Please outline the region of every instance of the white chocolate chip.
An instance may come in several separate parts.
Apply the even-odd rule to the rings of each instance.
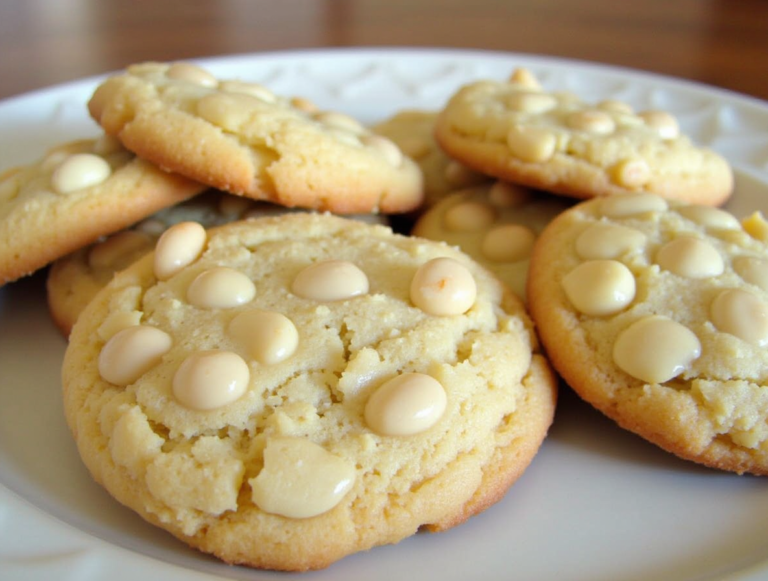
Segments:
[[[119,332],[129,327],[135,326],[139,325],[143,314],[141,311],[131,310],[133,311],[113,311],[106,317],[97,330],[97,335],[102,341],[106,342]]]
[[[542,114],[556,107],[557,105],[557,99],[553,96],[547,93],[535,91],[519,91],[509,95],[505,101],[507,106],[512,110],[532,115]]]
[[[446,392],[441,384],[431,376],[419,373],[404,373],[387,381],[377,388],[366,403],[364,414],[366,422],[373,431],[383,436],[409,436],[426,431],[438,422],[445,411],[447,400]]]
[[[668,203],[661,197],[655,194],[645,193],[628,193],[607,196],[601,199],[599,208],[602,215],[611,218],[622,218],[641,214],[657,212],[665,212],[668,208]]]
[[[530,89],[542,89],[541,85],[536,77],[529,69],[523,68],[516,68],[508,80],[512,83],[517,84]]]
[[[285,360],[292,356],[297,348],[299,340],[298,332],[292,321],[280,313],[256,310],[239,313],[230,323],[228,327],[228,333],[236,340],[246,345],[249,355],[260,363],[268,365],[275,364]]]
[[[631,271],[622,263],[612,260],[593,260],[582,263],[567,274],[561,282],[566,295],[573,306],[582,313],[592,316],[603,316],[618,313],[631,304],[635,297],[636,287],[635,279]]]
[[[746,282],[754,285],[765,291],[768,291],[768,260],[754,257],[745,256],[741,256],[733,260],[733,267],[737,274]]]
[[[168,223],[156,218],[148,218],[137,224],[134,228],[137,231],[139,231],[155,238],[159,238],[168,227]]]
[[[612,180],[617,184],[625,188],[633,190],[639,189],[649,182],[651,175],[651,171],[647,162],[643,159],[637,158],[623,160],[615,165],[610,172]]]
[[[137,325],[128,327],[118,332],[109,339],[100,352],[98,360],[98,367],[99,373],[103,379],[116,385],[123,386],[129,385],[161,361],[162,357],[172,347],[172,339],[166,332],[151,326]]]
[[[268,439],[264,454],[264,466],[258,476],[249,480],[252,492],[252,502],[265,512],[296,519],[309,518],[326,512],[336,506],[353,486],[356,478],[354,466],[340,457],[330,453],[320,446],[306,439],[281,437]]]
[[[357,134],[363,134],[366,130],[363,125],[357,120],[348,115],[339,112],[331,111],[315,112],[312,116],[315,120],[329,127]]]
[[[518,262],[530,258],[536,238],[535,233],[528,227],[516,224],[503,224],[488,231],[481,241],[481,252],[484,257],[493,262],[504,263]]]
[[[680,134],[679,125],[676,118],[667,112],[654,110],[639,113],[638,116],[650,127],[655,130],[662,139],[669,140],[677,138]]]
[[[236,132],[252,117],[254,110],[264,106],[260,99],[244,93],[211,93],[198,100],[195,107],[196,114],[203,119],[225,130]]]
[[[475,280],[467,268],[459,262],[451,258],[443,257],[430,260],[419,268],[413,277],[410,289],[410,296],[412,303],[426,313],[439,316],[459,315],[470,309],[475,302],[477,290]]]
[[[689,205],[677,208],[678,213],[690,220],[707,228],[718,230],[741,230],[741,224],[735,216],[724,210],[710,206],[696,205]]]
[[[632,115],[634,112],[632,106],[625,102],[617,100],[608,99],[601,101],[597,104],[597,108],[601,110],[624,115]]]
[[[174,375],[172,383],[172,389],[174,396],[181,405],[190,409],[203,411],[220,408],[239,399],[246,392],[250,379],[250,371],[246,362],[237,354],[229,351],[209,350],[194,353],[186,358],[181,364]]]
[[[701,345],[695,334],[684,326],[666,317],[654,315],[643,318],[633,323],[618,336],[613,349],[613,359],[617,366],[630,375],[642,381],[652,384],[665,382],[683,373],[695,359],[701,355]]]
[[[556,137],[551,130],[545,128],[516,125],[509,130],[507,137],[507,145],[511,154],[525,162],[543,162],[549,160],[555,152],[557,143]]]
[[[218,83],[217,79],[210,73],[201,67],[185,62],[176,62],[171,65],[166,72],[166,76],[171,79],[184,81],[207,87],[216,87]]]
[[[576,240],[575,247],[577,255],[584,260],[597,259],[610,259],[617,258],[628,252],[640,249],[646,244],[647,238],[645,234],[633,228],[604,222],[598,222],[585,229]]]
[[[753,238],[762,242],[768,242],[768,222],[760,211],[756,211],[742,219],[741,224],[745,231]]]
[[[480,202],[472,201],[466,201],[455,205],[448,209],[443,216],[443,220],[445,227],[449,230],[457,232],[469,232],[482,230],[494,223],[496,217],[494,210],[491,206]]]
[[[394,167],[399,167],[403,161],[403,155],[399,148],[390,140],[380,135],[366,134],[360,138],[362,143],[366,146],[380,153],[390,165]]]
[[[159,238],[155,248],[154,265],[155,276],[160,280],[166,280],[198,259],[202,252],[207,241],[207,234],[203,226],[195,222],[181,222],[167,229]]]
[[[368,279],[364,272],[351,262],[336,260],[330,260],[312,264],[301,271],[294,280],[292,286],[292,293],[303,298],[327,302],[343,300],[368,293],[369,287]]]
[[[686,278],[699,279],[717,276],[724,272],[724,260],[716,248],[706,241],[692,236],[682,236],[667,243],[660,248],[656,256],[656,263],[665,270]]]
[[[86,153],[69,155],[54,171],[51,177],[51,185],[58,194],[66,194],[78,190],[100,184],[107,180],[112,172],[111,167],[105,159],[97,155]]]
[[[274,103],[277,99],[276,95],[268,89],[260,84],[247,82],[229,80],[220,82],[218,88],[221,91],[232,93],[240,93],[249,95],[267,103]]]
[[[255,285],[243,272],[227,267],[216,267],[198,274],[187,289],[187,299],[190,304],[201,308],[218,309],[232,308],[250,302],[254,297],[256,293]]]
[[[601,135],[606,135],[614,132],[615,128],[615,123],[611,115],[603,111],[595,110],[583,110],[577,111],[570,114],[567,119],[567,125],[571,128],[580,131]]]
[[[711,304],[710,315],[713,323],[719,331],[733,335],[747,342],[764,348],[768,343],[768,304],[753,293],[742,289],[727,289],[720,292]]]

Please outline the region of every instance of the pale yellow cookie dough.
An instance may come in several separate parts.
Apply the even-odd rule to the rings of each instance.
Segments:
[[[567,383],[587,401],[624,427],[682,458],[724,470],[768,475],[768,248],[750,233],[763,230],[756,215],[742,224],[733,215],[716,208],[670,202],[652,194],[628,194],[584,202],[560,215],[543,231],[534,248],[528,282],[529,308],[550,359]]]
[[[145,63],[131,66],[122,74],[109,78],[97,88],[88,105],[92,117],[111,135],[116,135],[127,148],[163,167],[225,191],[287,206],[326,210],[345,214],[375,212],[390,213],[407,212],[419,206],[423,197],[421,171],[390,140],[374,134],[354,119],[339,112],[318,110],[304,100],[290,100],[276,95],[261,85],[233,80],[219,80],[202,68],[186,63]]]
[[[680,129],[677,118],[661,110],[635,111],[626,103],[612,100],[589,104],[572,95],[545,91],[531,75],[523,75],[519,71],[507,81],[477,81],[463,87],[452,96],[436,121],[436,139],[447,154],[477,171],[509,181],[567,196],[583,199],[610,194],[643,191],[653,192],[667,198],[709,205],[720,205],[728,199],[734,189],[731,167],[724,158],[712,150],[695,145]]]
[[[192,221],[175,225],[162,236],[155,251],[121,273],[89,304],[73,329],[63,366],[64,408],[82,458],[93,475],[119,501],[186,542],[227,562],[272,569],[299,570],[322,568],[351,553],[402,540],[422,528],[442,530],[458,524],[499,500],[534,457],[553,418],[557,383],[538,347],[522,304],[491,275],[461,252],[439,243],[392,234],[388,228],[326,215],[293,214],[232,223],[207,232]]]
[[[38,162],[8,170],[0,175],[0,286],[38,270],[56,259],[91,243],[100,237],[120,230],[148,216],[162,208],[178,203],[202,191],[204,186],[177,175],[167,173],[127,152],[116,140],[104,136],[98,139],[88,139],[70,142],[51,149]]]
[[[423,173],[425,198],[422,209],[430,207],[455,190],[491,181],[493,179],[472,170],[463,164],[449,157],[439,146],[434,138],[434,127],[438,112],[421,110],[403,110],[370,128],[374,133],[387,137],[418,164]]]

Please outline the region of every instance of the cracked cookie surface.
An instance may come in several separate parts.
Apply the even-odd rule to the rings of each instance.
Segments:
[[[322,568],[350,553],[401,540],[422,528],[437,531],[457,525],[500,499],[533,459],[553,418],[557,383],[538,348],[523,306],[497,279],[459,251],[443,244],[396,235],[387,228],[326,215],[301,213],[232,223],[203,233],[193,222],[176,225],[152,253],[118,275],[88,306],[73,329],[63,368],[65,412],[82,457],[95,479],[121,502],[193,546],[229,562],[273,569],[300,570]]]
[[[109,78],[97,88],[88,105],[91,116],[111,135],[116,135],[127,148],[162,167],[222,190],[287,206],[326,210],[343,214],[372,212],[393,213],[410,211],[420,204],[423,196],[421,171],[390,140],[372,133],[353,118],[335,111],[322,111],[304,99],[284,99],[258,84],[232,80],[219,80],[203,69],[188,63],[145,63],[131,66],[122,74]]]

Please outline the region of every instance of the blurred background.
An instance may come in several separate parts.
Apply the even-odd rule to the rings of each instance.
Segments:
[[[122,68],[128,64],[145,60],[165,60],[291,49],[358,46],[421,46],[489,49],[573,58],[634,68],[695,80],[768,100],[768,76],[764,70],[768,49],[768,0],[645,0],[634,2],[611,0],[1,0],[0,5],[0,99],[56,83]]]

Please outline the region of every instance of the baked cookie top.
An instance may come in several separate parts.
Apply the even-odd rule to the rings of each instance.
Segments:
[[[301,207],[347,214],[374,212],[393,213],[410,211],[419,205],[423,197],[421,172],[390,140],[372,133],[356,120],[339,112],[319,110],[306,100],[282,98],[261,85],[233,80],[219,80],[202,68],[186,63],[145,63],[131,66],[122,74],[109,78],[97,88],[88,105],[91,116],[111,135],[116,135],[128,149],[160,166],[222,190],[291,207]]]
[[[293,210],[266,202],[262,202],[213,190],[211,190],[182,203],[163,209],[128,229],[120,231],[93,244],[77,250],[53,262],[46,278],[47,300],[52,319],[64,336],[68,337],[72,327],[82,311],[99,290],[109,282],[116,272],[125,268],[153,249],[157,240],[168,227],[184,221],[195,221],[208,228],[241,219],[282,214]],[[384,215],[364,214],[354,217],[359,220],[383,224],[385,219]]]
[[[243,218],[256,213],[260,208],[265,214],[279,207],[211,190],[179,204],[161,210],[127,229],[118,232],[60,258],[52,263],[46,278],[47,300],[52,319],[67,338],[80,313],[101,288],[109,282],[116,272],[125,268],[153,249],[158,238],[169,227],[182,221],[196,221],[208,228]]]
[[[569,207],[571,203],[563,198],[501,181],[494,181],[451,193],[420,216],[413,227],[412,234],[433,240],[443,241],[458,247],[498,276],[519,297],[525,301],[525,289],[530,257],[536,237],[555,216]]]
[[[162,208],[176,204],[202,191],[204,186],[180,176],[165,172],[127,151],[113,138],[103,136],[97,139],[78,140],[52,148],[38,162],[10,169],[0,175],[0,286],[44,267],[52,261],[94,241],[100,237],[120,230],[148,216]]]
[[[530,311],[550,359],[567,383],[586,400],[623,426],[678,456],[723,470],[768,474],[768,301],[768,250],[765,243],[766,222],[757,214],[740,222],[733,215],[717,208],[671,202],[653,194],[626,194],[584,202],[561,214],[546,228],[535,245],[529,274],[528,291]]]
[[[449,194],[459,189],[494,180],[477,172],[448,156],[439,146],[434,138],[434,127],[439,111],[413,110],[404,110],[371,127],[372,132],[388,138],[400,148],[403,153],[413,159],[421,168],[424,178],[424,189],[425,197],[423,207],[430,207]]]
[[[478,171],[509,181],[572,197],[584,199],[610,194],[643,191],[653,192],[666,198],[709,205],[720,205],[732,194],[733,176],[728,162],[714,151],[696,146],[680,129],[677,119],[666,111],[654,110],[636,112],[626,103],[614,100],[588,104],[572,94],[545,91],[529,71],[520,68],[506,81],[478,81],[462,87],[449,101],[436,121],[436,140],[449,155]]]
[[[120,273],[88,306],[73,329],[63,367],[65,412],[84,461],[95,477],[120,501],[187,542],[228,562],[266,568],[296,570],[323,567],[350,553],[401,540],[423,526],[437,530],[453,526],[498,500],[535,454],[553,417],[556,383],[538,349],[522,304],[487,271],[448,245],[396,235],[387,228],[328,215],[301,213],[236,222],[207,232],[194,222],[178,223],[161,237],[154,252]]]

